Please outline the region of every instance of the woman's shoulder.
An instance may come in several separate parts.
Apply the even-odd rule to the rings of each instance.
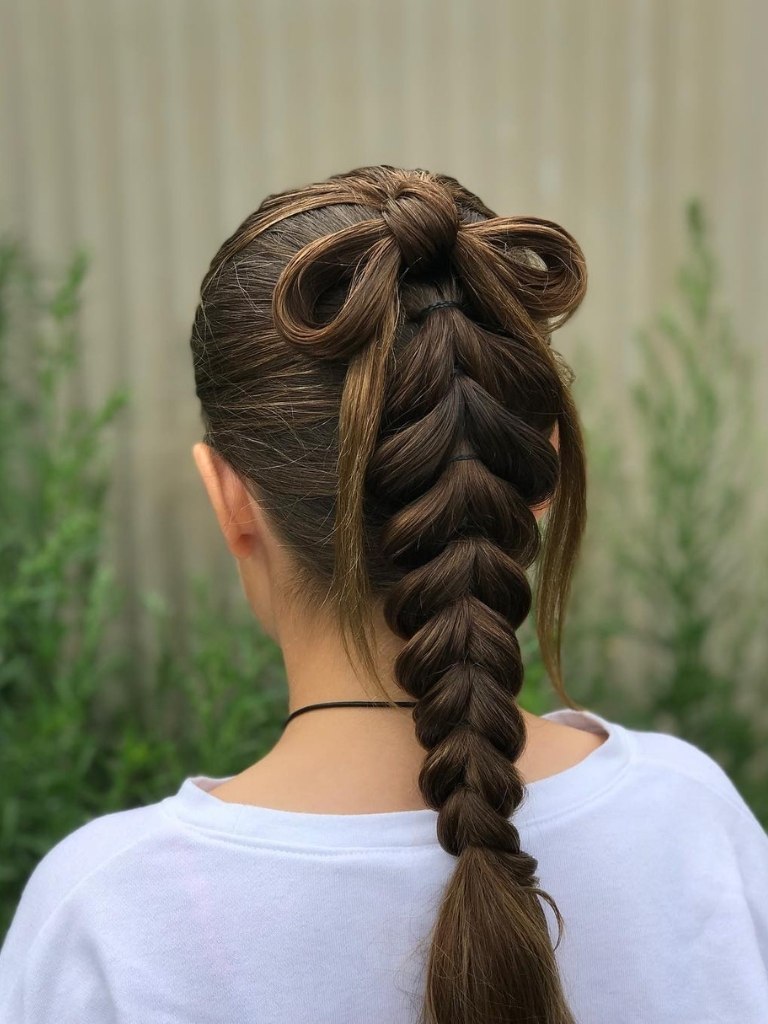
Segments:
[[[674,817],[677,812],[698,814],[703,824],[708,820],[715,827],[733,828],[751,837],[768,851],[768,835],[726,770],[715,758],[693,742],[673,733],[655,729],[635,727],[603,716],[591,709],[563,709],[547,716],[563,724],[573,725],[590,733],[604,732],[608,734],[611,749],[621,751],[621,757],[614,760],[620,771],[616,774],[620,784],[616,796],[620,806],[646,806],[660,816]]]
[[[763,831],[754,814],[724,767],[712,756],[700,747],[680,736],[662,731],[624,727],[634,750],[634,759],[639,770],[645,772],[647,776],[656,775],[669,779],[676,778],[682,788],[696,794],[700,803],[706,799],[712,806],[721,808],[723,814],[731,812]]]
[[[145,806],[103,814],[84,823],[56,842],[37,863],[26,881],[8,931],[0,948],[0,998],[4,993],[8,980],[14,973],[17,960],[20,964],[46,927],[84,888],[89,880],[125,853],[134,849],[164,826],[168,820],[160,811],[158,803]]]

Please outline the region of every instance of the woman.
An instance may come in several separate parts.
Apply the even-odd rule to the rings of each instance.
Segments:
[[[96,818],[53,848],[32,874],[0,957],[0,1021],[7,1024],[367,1022],[445,1024],[694,1024],[768,1021],[768,838],[725,773],[709,756],[680,738],[625,728],[571,702],[564,690],[559,661],[561,619],[585,521],[585,460],[567,367],[550,346],[550,333],[576,311],[587,285],[583,253],[567,231],[546,219],[499,217],[450,176],[382,165],[362,168],[268,197],[219,250],[205,279],[191,337],[206,434],[193,453],[253,612],[284,653],[291,711],[281,737],[266,757],[228,778],[194,776],[157,804]],[[524,670],[516,633],[532,608],[528,569],[538,570],[537,628],[548,673],[568,707],[537,718],[518,707]]]

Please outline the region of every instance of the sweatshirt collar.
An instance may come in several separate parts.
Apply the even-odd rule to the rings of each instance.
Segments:
[[[360,848],[439,846],[436,835],[437,811],[431,809],[355,814],[327,814],[291,811],[229,802],[212,795],[209,790],[235,776],[216,777],[198,775],[185,778],[177,792],[161,801],[162,809],[168,814],[198,829],[237,837],[242,841],[264,845]],[[526,785],[524,798],[512,819],[518,829],[557,818],[587,802],[615,784],[632,757],[631,738],[626,728],[591,711],[565,708],[546,713],[541,717],[597,734],[608,733],[605,742],[576,764],[555,774]]]

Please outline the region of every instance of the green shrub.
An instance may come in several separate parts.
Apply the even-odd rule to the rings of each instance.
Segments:
[[[86,259],[78,253],[57,287],[49,288],[20,245],[0,245],[0,581],[0,777],[4,781],[0,809],[0,935],[5,933],[23,885],[37,862],[59,839],[95,816],[157,800],[177,789],[186,774],[232,774],[260,756],[275,737],[285,708],[278,648],[260,633],[245,607],[227,620],[212,604],[203,581],[193,581],[196,598],[188,625],[176,623],[159,595],[144,595],[144,604],[158,638],[158,655],[149,679],[136,679],[136,662],[110,635],[110,627],[122,612],[125,597],[103,559],[109,451],[106,431],[126,402],[125,392],[117,391],[94,413],[71,407],[66,392],[79,358],[77,315]],[[174,642],[183,633],[186,644]]]
[[[768,638],[762,621],[768,602],[765,578],[768,529],[759,504],[766,442],[754,413],[755,375],[751,347],[739,341],[718,302],[719,280],[700,201],[691,201],[687,208],[688,253],[678,274],[675,306],[658,314],[653,328],[637,334],[639,369],[630,389],[629,450],[617,443],[616,408],[596,417],[600,404],[592,399],[598,372],[583,352],[587,393],[578,401],[590,423],[587,434],[591,470],[588,538],[573,597],[565,648],[574,699],[630,726],[676,733],[710,753],[725,768],[759,817],[768,822],[768,788],[760,752],[766,749],[765,715]],[[618,685],[628,673],[632,685]]]
[[[104,649],[103,634],[117,607],[117,593],[111,573],[100,561],[107,474],[97,458],[98,438],[125,400],[117,393],[94,414],[62,408],[60,381],[75,366],[77,334],[74,325],[85,260],[78,254],[52,295],[43,296],[39,277],[18,245],[6,244],[0,248],[0,471],[4,483],[0,493],[0,768],[4,791],[0,821],[0,881],[5,912],[21,881],[56,838],[81,823],[84,810],[96,812],[98,805],[89,782],[102,738],[93,729],[94,695],[116,666]]]

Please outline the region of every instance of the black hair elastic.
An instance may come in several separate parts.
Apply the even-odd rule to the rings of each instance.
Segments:
[[[417,313],[415,314],[414,318],[417,322],[421,323],[431,311],[435,309],[449,307],[462,308],[462,303],[454,300],[441,300],[425,307]]]
[[[480,457],[475,455],[467,454],[460,454],[462,455],[457,455],[450,458],[445,461],[450,462],[461,460],[469,460],[480,459]]]

